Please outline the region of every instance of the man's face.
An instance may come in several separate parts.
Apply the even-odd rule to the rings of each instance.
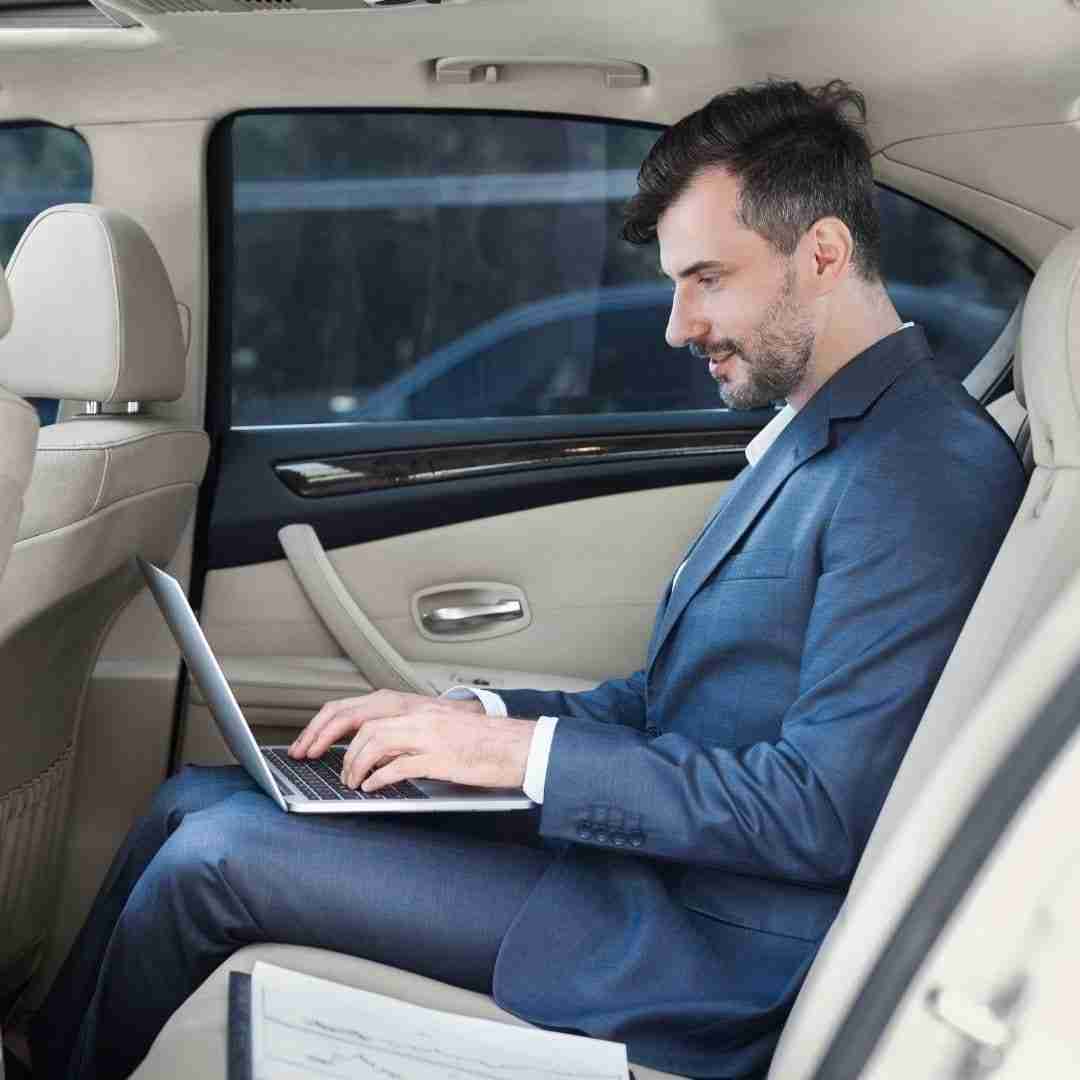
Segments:
[[[816,332],[811,314],[800,298],[796,260],[779,254],[764,238],[738,222],[736,215],[737,183],[724,171],[712,170],[696,178],[680,198],[659,218],[657,230],[662,270],[676,282],[666,339],[674,347],[689,346],[692,354],[706,361],[726,406],[738,409],[758,408],[788,397],[805,378],[813,353]]]

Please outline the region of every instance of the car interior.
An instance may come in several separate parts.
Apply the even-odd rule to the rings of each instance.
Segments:
[[[437,694],[454,685],[580,690],[641,667],[658,596],[773,411],[722,409],[700,362],[663,344],[667,302],[654,247],[631,248],[618,233],[639,162],[662,130],[724,89],[778,76],[815,86],[840,77],[864,92],[882,216],[885,282],[901,316],[924,325],[938,363],[961,380],[1013,439],[1029,476],[1027,493],[944,671],[865,850],[843,909],[819,950],[772,1060],[771,1079],[954,1075],[1028,1044],[995,1037],[994,1024],[1032,1019],[1002,991],[1030,950],[1031,920],[1006,921],[1000,907],[1025,872],[1068,897],[1036,826],[1050,811],[1025,810],[1026,847],[1006,831],[1021,805],[1014,770],[1033,760],[1028,786],[1063,813],[1043,743],[1062,728],[1080,650],[1072,582],[1080,563],[1080,396],[1080,2],[1043,0],[1021,5],[700,0],[599,0],[0,0],[0,677],[5,688],[0,759],[0,1023],[12,1047],[47,991],[127,830],[164,779],[186,763],[222,764],[232,759],[135,565],[139,556],[181,580],[259,742],[289,743],[325,701],[387,688]],[[171,1017],[135,1077],[225,1077],[227,976],[262,960],[432,1007],[521,1024],[487,997],[343,954],[272,943],[239,950]],[[1002,951],[978,949],[976,926],[992,927]],[[638,1080],[667,1075],[635,1064]]]

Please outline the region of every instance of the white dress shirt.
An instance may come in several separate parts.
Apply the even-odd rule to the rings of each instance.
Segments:
[[[548,763],[557,721],[556,717],[542,716],[537,721],[530,744],[523,787],[524,794],[535,803],[543,803]],[[751,468],[757,464],[796,415],[796,409],[787,403],[759,433],[746,445],[745,454]],[[474,697],[480,700],[487,716],[508,716],[504,700],[494,692],[474,687],[456,686],[445,692],[443,696],[459,700]],[[674,588],[685,564],[685,559],[673,575],[672,584]],[[896,332],[912,326],[913,322],[905,322]]]

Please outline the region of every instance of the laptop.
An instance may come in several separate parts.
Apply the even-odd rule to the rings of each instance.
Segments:
[[[332,745],[320,760],[296,761],[289,757],[286,746],[259,746],[247,722],[179,582],[163,571],[137,556],[141,570],[229,749],[261,789],[283,810],[296,813],[392,813],[524,810],[534,805],[520,790],[472,787],[424,779],[404,781],[370,793],[350,789],[339,781],[346,745]]]

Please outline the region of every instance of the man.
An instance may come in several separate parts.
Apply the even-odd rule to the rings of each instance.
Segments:
[[[118,855],[84,930],[34,1026],[35,1060],[46,1076],[121,1078],[134,1067],[167,1017],[229,952],[254,941],[283,941],[347,951],[493,994],[500,1004],[534,1023],[627,1041],[631,1059],[682,1074],[712,1078],[761,1074],[788,1008],[835,913],[904,751],[1021,496],[1025,476],[1010,442],[958,384],[934,370],[921,329],[901,322],[880,281],[874,190],[866,141],[842,110],[863,100],[842,83],[811,91],[779,81],[723,94],[664,134],[644,162],[624,233],[635,243],[658,237],[662,270],[675,282],[668,339],[707,363],[727,405],[748,409],[786,398],[787,406],[748,448],[749,464],[730,487],[663,597],[644,669],[580,695],[514,690],[481,701],[381,693],[325,705],[292,746],[294,756],[319,756],[331,742],[351,737],[344,776],[368,789],[419,775],[484,785],[522,786],[540,806],[534,844],[475,837],[454,824],[283,816],[238,769],[188,770],[165,785]]]

